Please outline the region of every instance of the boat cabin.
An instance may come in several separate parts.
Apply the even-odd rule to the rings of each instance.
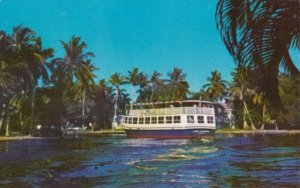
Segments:
[[[127,115],[123,116],[123,125],[140,125],[142,124],[147,125],[163,125],[161,124],[172,125],[187,124],[191,125],[196,124],[208,125],[215,126],[214,107],[213,103],[207,101],[193,100],[188,100],[186,101],[159,102],[155,103],[138,103],[132,105],[132,110],[128,111]]]

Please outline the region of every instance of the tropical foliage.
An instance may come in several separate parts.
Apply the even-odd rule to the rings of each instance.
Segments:
[[[93,72],[97,69],[94,66],[91,61],[95,56],[92,52],[84,52],[84,50],[87,46],[85,43],[80,41],[80,37],[74,37],[67,43],[61,41],[63,47],[65,51],[65,55],[64,58],[57,58],[53,59],[49,65],[49,67],[52,73],[51,79],[53,83],[57,84],[58,88],[71,88],[68,90],[61,90],[67,92],[63,92],[61,97],[66,100],[66,105],[68,108],[69,115],[74,116],[74,113],[69,113],[80,106],[81,110],[81,118],[83,124],[87,116],[85,116],[86,104],[89,104],[91,107],[93,104],[86,95],[91,93],[93,85],[95,85],[94,80],[95,76]]]
[[[0,33],[0,42],[1,46],[0,53],[1,70],[0,79],[1,83],[0,87],[2,102],[2,110],[0,124],[0,128],[2,127],[4,120],[6,123],[6,135],[9,135],[9,127],[10,117],[13,111],[13,105],[19,109],[20,117],[22,117],[22,112],[24,109],[21,101],[25,98],[30,98],[30,113],[27,117],[28,122],[27,127],[32,128],[34,121],[34,115],[36,98],[36,89],[40,76],[46,84],[48,81],[48,76],[46,68],[46,59],[52,56],[53,49],[43,49],[41,38],[39,37],[29,28],[21,26],[18,26],[13,29],[12,35],[9,35],[2,31]]]
[[[38,125],[62,125],[68,122],[82,126],[86,126],[92,122],[96,125],[95,130],[111,128],[114,121],[119,120],[119,115],[124,113],[131,108],[132,103],[173,101],[189,99],[208,100],[218,102],[225,98],[233,108],[235,126],[241,128],[249,128],[253,129],[266,128],[274,121],[278,122],[279,128],[299,128],[300,120],[300,95],[300,83],[298,71],[288,59],[288,54],[281,56],[287,48],[276,49],[276,53],[264,51],[264,47],[258,42],[257,47],[261,48],[258,54],[254,55],[243,48],[248,45],[251,50],[251,44],[244,44],[245,39],[257,31],[252,30],[259,18],[253,17],[253,26],[241,22],[246,18],[234,19],[235,13],[241,16],[240,9],[229,11],[231,8],[248,4],[242,4],[248,1],[239,2],[220,0],[216,14],[223,14],[222,18],[217,16],[219,30],[227,47],[237,63],[237,67],[232,74],[233,80],[229,83],[223,79],[218,71],[212,71],[205,85],[197,92],[189,92],[189,85],[186,80],[187,76],[181,68],[175,67],[170,72],[165,74],[155,71],[149,76],[142,71],[135,67],[128,71],[127,77],[119,73],[115,73],[107,80],[103,79],[95,83],[96,76],[95,72],[98,68],[93,65],[95,54],[91,52],[86,52],[87,44],[82,41],[80,37],[73,36],[69,42],[60,41],[65,53],[63,57],[53,57],[53,48],[44,49],[42,45],[42,39],[33,31],[29,28],[21,26],[13,27],[12,35],[0,30],[0,133],[8,135],[14,131],[24,134],[34,133],[34,127]],[[262,17],[266,16],[264,11],[266,2],[262,4],[250,1],[250,14],[262,13]],[[274,108],[277,99],[269,96],[268,92],[273,91],[276,86],[283,110],[279,111]],[[298,39],[291,31],[292,43],[283,40],[284,36],[278,37],[289,47],[299,48]],[[285,11],[288,16],[293,9],[284,8],[277,11],[274,16],[279,20],[284,19],[279,16]],[[270,82],[269,78],[263,78],[267,75],[276,84],[262,85],[262,79],[266,79],[266,84]],[[280,62],[286,72],[278,75]],[[269,45],[270,40],[265,35],[262,41]],[[132,87],[132,92],[127,92],[126,88],[129,83]],[[276,8],[270,1],[271,10]],[[237,21],[242,23],[234,26]],[[249,43],[259,39],[254,38]],[[289,29],[296,26],[292,24]],[[290,5],[289,1],[284,6]],[[283,6],[280,2],[277,6]],[[254,52],[258,52],[255,46]]]
[[[208,77],[207,79],[208,83],[203,86],[210,100],[214,101],[219,100],[225,97],[226,96],[227,86],[227,81],[221,79],[221,75],[220,73],[216,71],[212,71],[211,73],[211,77]]]
[[[300,13],[299,9],[300,1],[280,1],[258,0],[247,0],[243,1],[229,0],[219,0],[216,11],[216,15],[217,27],[226,46],[229,52],[234,59],[238,66],[250,67],[256,75],[254,80],[260,93],[267,98],[271,106],[278,109],[282,107],[278,89],[279,83],[278,75],[281,70],[285,71],[287,75],[295,75],[300,72],[296,65],[292,60],[290,53],[290,49],[300,49]]]

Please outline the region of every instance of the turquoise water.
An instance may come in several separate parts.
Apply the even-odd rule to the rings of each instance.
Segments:
[[[177,140],[130,139],[120,135],[113,136],[91,137],[79,139],[47,139],[0,142],[0,187],[132,187],[262,187],[273,186],[282,187],[292,186],[300,188],[300,142],[299,135],[265,135],[227,136],[217,135],[211,139]]]

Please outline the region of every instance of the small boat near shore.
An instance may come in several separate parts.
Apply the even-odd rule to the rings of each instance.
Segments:
[[[122,116],[122,121],[121,123],[128,137],[135,138],[161,138],[165,139],[190,138],[200,138],[214,135],[216,128],[214,106],[213,102],[198,100],[186,100],[184,101],[178,101],[150,103],[141,103],[133,104],[131,110],[126,115]]]

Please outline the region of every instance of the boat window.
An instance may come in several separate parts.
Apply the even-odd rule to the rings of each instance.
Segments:
[[[194,123],[194,116],[187,116],[187,119],[188,123]]]
[[[180,123],[181,121],[181,117],[179,116],[174,116],[174,123]]]
[[[129,117],[129,124],[132,124],[132,117]]]
[[[139,124],[144,124],[144,119],[145,118],[141,117],[139,119]]]
[[[214,123],[214,119],[213,116],[207,116],[207,122],[210,123]]]
[[[128,122],[128,117],[125,117],[125,124],[129,123]]]
[[[157,124],[157,117],[152,117],[151,120],[152,125],[153,124]]]
[[[163,124],[164,122],[164,117],[158,117],[158,122],[159,124]]]
[[[133,124],[137,124],[137,122],[138,118],[136,117],[134,117],[133,120]]]
[[[204,123],[204,117],[202,116],[197,116],[198,123]]]
[[[172,124],[172,116],[166,116],[166,123],[170,124],[171,122]]]
[[[150,124],[150,117],[146,117],[145,120],[145,124]]]

